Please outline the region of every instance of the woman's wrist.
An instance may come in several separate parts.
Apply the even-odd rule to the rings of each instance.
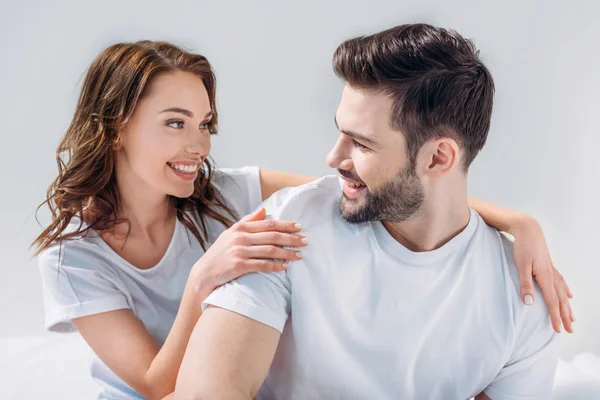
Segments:
[[[202,302],[209,296],[216,287],[212,282],[212,280],[200,269],[194,267],[190,273],[184,292],[180,308],[184,310],[192,309],[194,314],[199,314],[201,311]]]
[[[507,232],[515,237],[519,236],[525,233],[530,234],[535,231],[542,230],[537,220],[533,217],[527,214],[515,211],[513,216],[508,220],[510,220]]]

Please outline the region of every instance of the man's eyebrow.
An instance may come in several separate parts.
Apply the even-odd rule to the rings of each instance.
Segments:
[[[346,135],[371,145],[377,146],[378,144],[377,142],[367,136],[367,135],[352,131],[344,130],[339,128],[339,126],[337,122],[337,119],[334,115],[334,122],[337,129],[342,133],[346,134]]]

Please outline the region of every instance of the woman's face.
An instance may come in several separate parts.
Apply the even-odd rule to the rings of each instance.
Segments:
[[[207,91],[201,79],[192,73],[177,71],[156,75],[147,88],[147,92],[139,102],[129,122],[120,134],[120,142],[117,146],[117,175],[121,190],[136,190],[146,194],[152,192],[162,195],[170,195],[181,198],[189,197],[193,193],[195,180],[201,165],[208,155],[211,148],[209,125],[212,117],[212,110]]]

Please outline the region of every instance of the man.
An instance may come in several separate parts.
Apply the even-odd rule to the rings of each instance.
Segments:
[[[492,77],[480,60],[473,44],[453,32],[421,24],[400,26],[369,36],[343,42],[334,55],[334,70],[347,83],[335,118],[341,136],[328,156],[329,165],[338,170],[340,177],[326,177],[302,187],[278,192],[263,205],[274,219],[300,221],[312,245],[304,251],[304,258],[281,273],[247,275],[216,290],[205,302],[207,307],[194,332],[180,371],[175,398],[249,399],[256,394],[258,399],[467,399],[550,399],[556,360],[556,339],[543,301],[526,307],[519,299],[519,277],[512,258],[512,243],[485,223],[467,204],[467,170],[485,142],[490,124],[494,87]]]

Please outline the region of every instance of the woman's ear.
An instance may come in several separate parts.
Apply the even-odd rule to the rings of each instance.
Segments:
[[[115,150],[120,150],[122,147],[122,142],[120,134],[114,141],[113,144],[112,149]]]

